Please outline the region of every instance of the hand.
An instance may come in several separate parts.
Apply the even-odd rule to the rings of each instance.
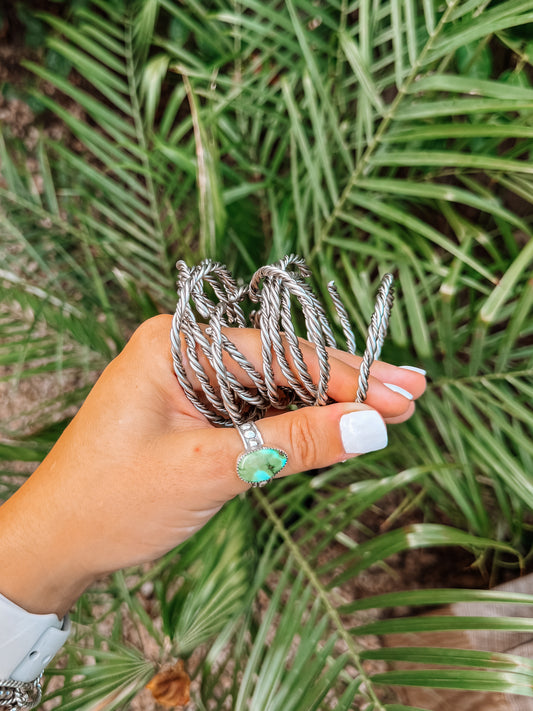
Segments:
[[[159,316],[145,322],[135,333],[120,355],[105,369],[80,410],[41,465],[16,494],[0,508],[0,592],[30,612],[64,614],[88,585],[102,574],[159,557],[201,528],[227,501],[248,488],[236,475],[236,458],[244,450],[238,431],[213,427],[187,400],[174,375],[170,350],[171,316]],[[258,425],[266,444],[285,450],[289,461],[279,476],[329,465],[386,445],[386,423],[404,422],[414,412],[414,400],[424,392],[425,380],[422,374],[376,361],[372,367],[366,405],[354,404],[360,358],[335,350],[330,351],[331,374],[329,394],[337,403],[322,407],[309,407],[263,418]],[[227,329],[230,338],[257,369],[261,370],[260,333],[249,329]],[[310,372],[316,382],[318,366],[313,346],[303,340],[302,349]],[[385,382],[413,394],[413,401],[387,387]],[[234,373],[247,385],[245,373],[234,365]],[[275,374],[279,385],[285,382],[280,370]]]

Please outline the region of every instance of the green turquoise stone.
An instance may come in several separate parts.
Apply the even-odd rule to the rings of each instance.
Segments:
[[[287,462],[287,454],[281,450],[267,447],[242,454],[239,458],[237,464],[237,472],[239,477],[244,481],[256,486],[264,485],[283,469]]]

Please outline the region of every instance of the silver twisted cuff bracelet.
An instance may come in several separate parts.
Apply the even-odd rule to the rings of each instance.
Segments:
[[[330,402],[327,392],[330,375],[328,349],[338,347],[324,308],[312,289],[309,280],[312,272],[301,257],[291,254],[273,264],[258,268],[248,284],[240,285],[223,264],[206,259],[196,266],[190,267],[183,261],[177,261],[177,289],[178,299],[171,330],[171,350],[176,377],[191,403],[213,424],[226,427],[237,427],[261,419],[270,408],[285,409],[289,406],[325,405]],[[370,367],[381,351],[393,302],[393,276],[385,273],[379,287],[360,366],[356,402],[364,402],[367,394]],[[224,328],[245,328],[249,326],[259,329],[261,337],[262,373],[241,353],[224,332]],[[356,354],[356,344],[347,311],[334,284],[330,282],[327,287],[349,353]],[[305,363],[295,325],[299,321],[305,336],[315,347],[319,368],[318,382],[314,383]],[[244,371],[252,383],[251,387],[243,386],[228,367],[228,360],[232,361]],[[286,386],[277,386],[274,375],[274,358],[286,381]],[[187,375],[185,359],[199,382],[201,392],[194,388]],[[216,376],[216,389],[203,367],[201,360],[208,361]]]
[[[38,678],[30,682],[24,682],[12,680],[0,680],[0,710],[5,711],[11,711],[31,709],[35,708],[40,702],[42,694],[41,683],[42,674]]]

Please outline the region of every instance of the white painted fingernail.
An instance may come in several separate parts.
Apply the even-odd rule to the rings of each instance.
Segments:
[[[384,383],[385,386],[391,390],[400,394],[409,400],[413,400],[413,395],[408,391],[401,387],[394,384],[386,383]]]
[[[426,374],[426,370],[417,367],[405,365],[401,366],[398,366],[402,369],[404,369],[419,373],[425,376]]]
[[[360,410],[344,414],[340,420],[340,429],[343,446],[347,454],[361,454],[381,449],[385,447],[388,443],[386,426],[382,418],[376,410]]]

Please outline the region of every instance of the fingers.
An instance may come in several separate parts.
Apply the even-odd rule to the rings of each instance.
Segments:
[[[276,476],[280,477],[312,469],[326,467],[355,456],[384,448],[387,443],[387,432],[385,422],[379,413],[365,405],[342,403],[321,407],[308,407],[260,420],[256,425],[261,434],[265,448],[277,450],[287,455],[286,463]],[[248,489],[250,484],[240,479],[237,472],[237,461],[245,449],[238,432],[234,428],[220,429],[209,427],[187,433],[189,446],[181,448],[181,461],[188,456],[188,452],[194,451],[194,467],[206,484],[207,479],[212,490],[224,500]],[[268,469],[271,465],[275,468],[283,465],[282,458],[274,453],[272,462],[266,461],[263,465]],[[262,460],[250,461],[245,476],[251,476]]]
[[[425,392],[426,386],[425,370],[408,366],[395,366],[382,361],[375,360],[370,369],[369,388],[365,403],[379,410],[389,425],[403,422],[411,417],[415,409],[414,402]],[[358,370],[362,359],[345,352],[332,349],[331,354],[337,361],[341,361],[357,372],[351,377],[358,379],[359,375]],[[332,376],[330,387],[332,393],[343,395],[343,384],[338,384],[336,371]],[[331,394],[334,399],[340,399]]]
[[[258,426],[266,446],[281,447],[288,455],[288,463],[280,475],[284,476],[298,472],[329,466],[349,458],[384,448],[388,442],[386,425],[380,414],[375,410],[363,404],[336,403],[325,407],[308,407],[259,421]]]
[[[400,424],[406,421],[414,414],[415,410],[415,402],[410,402],[408,407],[406,411],[400,415],[393,417],[385,418],[385,422],[388,424]]]
[[[383,362],[376,362],[372,365],[366,404],[380,411],[385,418],[400,416],[409,408],[409,402],[422,394],[425,388],[425,378],[419,373],[393,366]],[[354,402],[357,391],[361,358],[335,349],[328,349],[331,370],[328,394],[336,402]],[[263,373],[260,331],[252,329],[225,329],[226,334],[258,372]],[[300,338],[300,347],[311,378],[316,383],[319,379],[319,364],[314,345]],[[226,368],[246,386],[252,386],[252,382],[244,371],[226,354],[224,359]],[[286,379],[274,357],[273,367],[276,384],[282,386],[287,385]],[[207,359],[200,354],[200,361],[211,382],[216,382],[216,376]],[[200,385],[193,371],[188,368],[188,376],[194,387],[199,389]],[[288,361],[292,366],[289,348],[286,352]],[[297,372],[294,366],[292,371]]]
[[[371,376],[386,384],[400,387],[413,397],[408,399],[418,399],[425,391],[426,385],[425,370],[411,366],[395,366],[379,360],[375,360],[370,369]],[[331,355],[338,360],[358,369],[362,359],[346,352],[335,349],[330,349]]]
[[[382,361],[375,361],[371,367],[366,404],[379,411],[387,421],[403,421],[412,410],[411,403],[424,392],[426,381],[422,374],[406,368],[393,366]],[[146,357],[164,364],[166,385],[171,381],[175,383],[169,338],[172,316],[162,315],[149,320],[140,327],[132,339],[148,351]],[[336,402],[354,402],[357,390],[361,358],[336,349],[328,349],[331,370],[328,394]],[[256,370],[262,373],[261,338],[259,330],[234,328],[225,330],[228,337],[237,347]],[[300,345],[305,363],[314,382],[319,382],[319,366],[314,345],[300,338]],[[225,353],[224,360],[226,368],[235,375],[243,385],[251,387],[252,383],[247,374]],[[211,382],[216,383],[216,376],[207,359],[199,352],[200,361]],[[276,383],[283,387],[287,382],[275,358],[273,366]],[[188,367],[186,357],[184,361],[188,377],[194,388],[200,390],[200,384],[194,372]],[[288,347],[286,351],[290,362],[290,353]]]

